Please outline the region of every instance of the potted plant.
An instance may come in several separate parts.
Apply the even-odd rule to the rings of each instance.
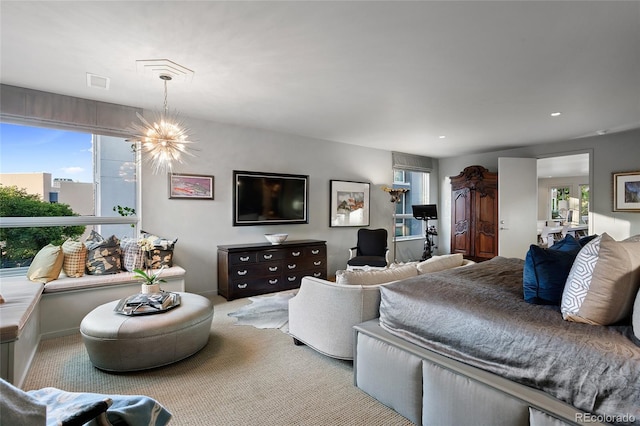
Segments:
[[[133,270],[134,276],[140,280],[142,284],[141,287],[141,292],[144,294],[157,293],[161,293],[160,284],[166,282],[166,280],[159,278],[165,266],[163,265],[157,272],[152,274],[150,270],[145,271],[141,269],[137,268]]]

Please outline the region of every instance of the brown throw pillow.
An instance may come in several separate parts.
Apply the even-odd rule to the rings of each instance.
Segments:
[[[64,254],[63,271],[69,277],[81,277],[84,275],[87,252],[86,246],[81,242],[69,239],[63,243],[62,250]]]

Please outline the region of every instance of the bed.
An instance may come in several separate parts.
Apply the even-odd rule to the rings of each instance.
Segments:
[[[640,344],[629,321],[610,326],[596,326],[563,320],[559,307],[528,304],[523,298],[523,260],[498,257],[478,265],[404,280],[381,288],[380,318],[355,326],[354,381],[357,386],[417,424],[435,425],[498,424],[518,425],[605,424],[640,424]]]

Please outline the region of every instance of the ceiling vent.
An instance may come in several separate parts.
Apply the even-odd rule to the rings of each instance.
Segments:
[[[110,85],[110,78],[96,75],[95,74],[87,73],[87,86],[91,88],[97,88],[105,90],[108,90]]]
[[[172,80],[181,80],[189,82],[193,79],[194,71],[167,59],[150,59],[146,60],[136,60],[137,70],[138,74],[157,76],[170,76]]]

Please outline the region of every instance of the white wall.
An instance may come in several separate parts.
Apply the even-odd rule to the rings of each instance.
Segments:
[[[640,129],[630,131],[546,144],[534,145],[513,149],[440,159],[439,166],[440,204],[443,208],[440,223],[441,230],[440,247],[442,252],[450,252],[451,214],[451,193],[449,177],[457,175],[466,167],[472,165],[481,165],[494,172],[498,171],[498,157],[519,157],[540,158],[555,155],[590,152],[591,156],[590,170],[591,174],[590,188],[591,196],[591,215],[590,224],[592,232],[600,234],[606,232],[616,239],[620,240],[640,233],[640,213],[612,212],[612,172],[640,171]]]
[[[289,240],[310,239],[326,240],[328,251],[328,274],[333,275],[337,269],[345,269],[349,248],[355,244],[357,228],[329,228],[329,183],[330,179],[371,182],[370,228],[390,228],[392,208],[387,193],[380,189],[381,185],[390,185],[393,177],[390,152],[319,140],[204,121],[189,120],[189,127],[194,131],[197,151],[195,157],[187,157],[184,164],[174,165],[174,172],[211,175],[215,176],[214,200],[184,200],[168,199],[168,176],[154,175],[147,165],[143,164],[142,181],[142,229],[169,238],[178,238],[175,251],[175,261],[187,270],[186,291],[203,294],[217,292],[217,245],[264,242],[264,233],[284,232],[289,234]],[[232,170],[258,171],[310,175],[309,224],[232,227]]]

